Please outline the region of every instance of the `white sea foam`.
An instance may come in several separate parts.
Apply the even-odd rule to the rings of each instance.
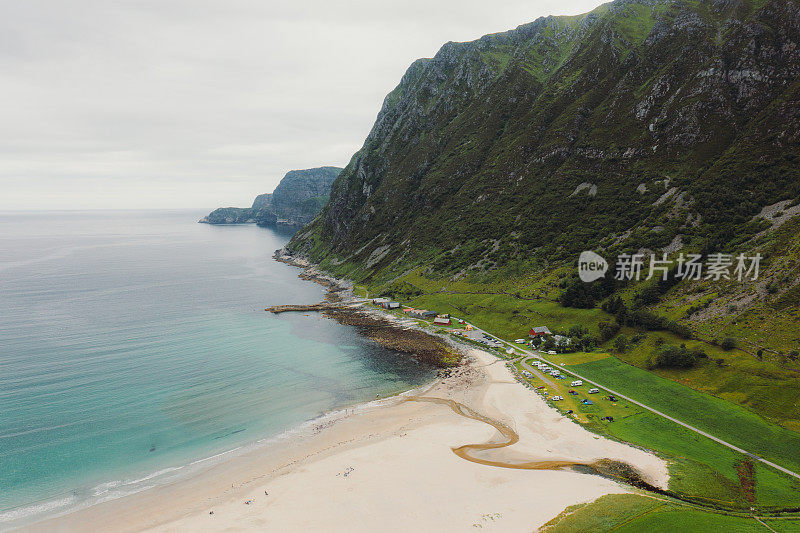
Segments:
[[[235,452],[243,448],[243,446],[239,446],[230,450],[216,454],[212,456],[194,461],[189,464],[191,465],[195,465],[207,462]]]
[[[9,523],[24,520],[24,519],[59,510],[68,508],[76,502],[76,496],[68,496],[62,498],[40,502],[30,505],[15,508],[0,512],[0,523]]]
[[[222,461],[235,454],[242,453],[267,446],[311,431],[316,427],[333,423],[346,417],[351,414],[392,404],[405,397],[419,394],[432,385],[428,384],[389,397],[378,399],[331,411],[305,421],[276,435],[258,440],[249,445],[241,446],[178,466],[172,466],[164,468],[138,478],[127,480],[113,480],[101,483],[91,488],[87,496],[83,498],[73,495],[0,512],[0,523],[13,528],[49,517],[61,516],[83,508],[132,495],[158,486],[184,476],[188,476]]]

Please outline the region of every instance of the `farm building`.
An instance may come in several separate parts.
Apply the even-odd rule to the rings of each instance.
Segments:
[[[536,327],[532,328],[529,332],[529,337],[533,338],[546,336],[552,334],[550,330],[545,326]]]
[[[438,316],[434,319],[433,323],[436,325],[451,325],[451,318],[442,316]]]

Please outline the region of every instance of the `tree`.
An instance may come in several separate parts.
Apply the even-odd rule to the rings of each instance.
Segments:
[[[614,341],[614,346],[617,351],[622,353],[626,351],[629,345],[629,341],[627,337],[621,334]]]
[[[569,282],[560,297],[560,304],[565,307],[584,308],[589,309],[594,307],[595,301],[587,284],[583,283],[580,279],[575,278]]]
[[[726,337],[722,342],[720,346],[721,346],[723,350],[728,351],[732,350],[732,349],[736,348],[737,344],[736,339],[735,339],[731,337]]]
[[[664,345],[659,351],[655,357],[655,366],[661,368],[690,368],[695,366],[701,358],[707,358],[707,354],[699,350],[690,350],[684,345],[679,346],[671,345]]]
[[[624,307],[624,304],[621,298],[617,295],[613,296],[603,303],[601,307],[604,312],[611,314],[616,314],[621,307]]]
[[[627,325],[628,319],[628,311],[627,307],[623,304],[619,308],[616,313],[615,318],[616,322],[621,326]]]
[[[552,338],[548,336],[545,340],[542,346],[542,350],[547,351],[553,350],[556,346],[555,342]]]
[[[588,329],[584,326],[580,324],[576,324],[571,326],[567,334],[569,337],[578,338],[582,337],[589,333]]]
[[[597,347],[599,343],[597,338],[591,335],[587,335],[580,339],[581,349],[588,352],[593,350]]]
[[[600,336],[601,342],[605,342],[614,337],[618,333],[620,329],[620,325],[618,323],[604,322],[600,322],[598,325]]]

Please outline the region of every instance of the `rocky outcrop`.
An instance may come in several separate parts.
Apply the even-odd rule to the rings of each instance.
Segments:
[[[227,208],[218,208],[208,215],[199,220],[200,223],[215,224],[247,224],[254,223],[263,226],[275,226],[277,223],[277,217],[268,207],[260,208],[239,208],[229,207]]]
[[[258,195],[250,208],[219,208],[200,220],[201,223],[216,224],[240,224],[255,223],[261,226],[271,226],[280,225],[300,227],[308,223],[321,211],[328,199],[332,184],[342,169],[335,167],[321,167],[311,169],[290,171],[283,178],[273,193],[269,193]]]

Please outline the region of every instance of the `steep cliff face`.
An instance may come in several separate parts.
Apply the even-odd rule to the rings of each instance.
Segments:
[[[261,194],[256,197],[253,203],[252,208],[257,209],[265,207],[268,207],[272,205],[272,193],[264,193],[266,194]]]
[[[335,167],[321,167],[311,169],[290,171],[284,177],[274,191],[271,197],[271,207],[279,220],[291,225],[301,226],[311,221],[321,210],[327,201],[330,193],[332,184],[338,176],[342,169]]]
[[[255,223],[262,226],[273,226],[277,224],[291,226],[302,226],[311,221],[321,210],[327,201],[331,186],[342,169],[335,167],[322,167],[310,169],[289,171],[273,192],[258,195],[250,208],[218,208],[198,222],[213,224],[236,224]]]
[[[433,272],[485,271],[517,261],[570,261],[583,249],[614,251],[737,246],[765,228],[763,220],[754,219],[765,206],[800,197],[800,6],[795,0],[617,0],[583,16],[544,18],[505,33],[486,36],[471,43],[447,43],[432,59],[417,60],[386,99],[371,133],[334,184],[328,204],[311,226],[294,237],[288,248],[326,263],[333,270],[347,264],[353,277],[386,276],[423,263]]]

